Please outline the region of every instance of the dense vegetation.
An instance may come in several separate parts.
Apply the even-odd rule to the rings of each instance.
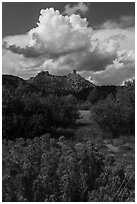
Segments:
[[[41,92],[33,86],[24,84],[20,79],[14,84],[14,79],[3,85],[2,106],[2,112],[3,160],[3,201],[10,202],[77,202],[104,202],[113,202],[134,201],[134,196],[135,183],[133,161],[134,148],[135,120],[135,81],[126,83],[123,87],[94,88],[89,92],[88,88],[88,98],[85,93],[83,101],[70,93],[66,96],[46,95]],[[86,109],[91,110],[91,127],[86,132],[83,126],[78,127],[79,109]],[[115,145],[111,145],[109,140],[102,139],[98,133],[97,126],[101,129],[102,135],[106,135],[111,132],[111,141]],[[120,146],[121,154],[130,153],[123,158],[120,158],[120,152],[116,149]],[[94,137],[91,131],[94,127],[94,123],[96,123]],[[84,139],[83,132],[88,135]]]
[[[119,87],[112,85],[114,86],[110,85],[112,86],[97,86],[92,89],[89,94],[87,98],[87,102],[88,101],[93,104],[97,103],[98,101],[103,100],[109,96],[111,94],[112,96],[116,96],[114,95],[116,94]]]
[[[134,197],[134,175],[130,175],[129,173],[125,174],[122,167],[117,166],[116,168],[112,168],[108,165],[112,160],[103,157],[103,155],[99,153],[91,141],[87,141],[85,144],[79,143],[68,143],[62,136],[59,140],[51,139],[49,135],[44,135],[39,138],[37,137],[32,140],[17,139],[16,142],[3,140],[3,201],[18,202],[26,201],[27,202],[47,201],[62,202],[95,201],[128,201],[130,198],[130,202]]]
[[[104,130],[108,132],[111,132],[114,137],[121,135],[134,135],[135,133],[135,81],[131,82],[126,82],[124,87],[119,88],[114,98],[113,94],[108,96],[108,97],[103,100],[101,100],[93,106],[91,110],[93,114],[94,118],[97,122],[102,128]]]
[[[11,91],[5,90],[3,92],[3,98],[2,124],[3,124],[2,128],[3,138],[10,139],[14,139],[18,137],[29,138],[33,138],[37,136],[40,136],[46,132],[50,132],[54,130],[54,128],[59,127],[59,126],[64,127],[75,124],[75,122],[79,115],[76,106],[74,102],[73,97],[60,97],[51,95],[44,97],[39,94],[23,94],[17,88],[16,92],[12,93]]]

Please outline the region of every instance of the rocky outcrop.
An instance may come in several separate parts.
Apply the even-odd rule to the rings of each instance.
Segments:
[[[83,77],[76,73],[76,70],[73,70],[73,73],[71,73],[67,75],[63,76],[59,76],[51,75],[46,71],[45,73],[44,71],[40,72],[37,76],[28,80],[28,83],[32,84],[37,87],[43,91],[53,93],[58,93],[62,94],[69,93],[76,93],[84,89],[88,88],[92,88],[96,85],[94,85],[90,82],[84,79]]]

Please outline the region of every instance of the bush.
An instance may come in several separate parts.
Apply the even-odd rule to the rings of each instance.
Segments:
[[[76,144],[70,143],[70,146],[66,140],[62,137],[57,141],[54,139],[50,139],[50,135],[45,135],[39,138],[35,138],[32,140],[22,141],[22,139],[18,140],[15,142],[3,140],[3,202],[21,202],[25,201],[30,202],[49,202],[47,201],[64,202],[68,201],[70,202],[83,201],[87,201],[88,197],[88,192],[94,189],[95,181],[100,175],[103,170],[104,166],[103,159],[102,155],[98,152],[93,144],[89,141],[85,144],[80,143]]]
[[[87,102],[88,101],[92,104],[96,103],[98,101],[99,97],[98,91],[97,87],[94,87],[92,91],[90,93],[87,98]]]
[[[90,110],[91,106],[91,103],[88,101],[84,101],[86,102],[80,103],[77,105],[78,109],[83,110]]]
[[[52,95],[51,95],[46,98],[45,103],[47,105],[49,113],[50,113],[49,118],[50,121],[52,126],[58,126],[62,125],[63,126],[67,126],[75,123],[77,121],[75,120],[79,118],[79,114],[76,105],[73,100],[71,101],[66,97],[60,97]]]
[[[15,139],[16,137],[33,138],[37,136],[41,136],[43,134],[47,132],[50,132],[53,127],[60,126],[67,126],[75,123],[76,120],[79,116],[76,106],[73,102],[68,101],[65,97],[58,97],[53,95],[46,97],[44,97],[39,94],[21,94],[17,91],[16,93],[7,92],[7,95],[4,90],[3,94],[2,119],[2,126],[3,140],[4,138],[11,139]]]
[[[134,202],[135,198],[135,191],[134,193],[135,185],[135,175],[130,173],[126,174],[124,171],[124,167],[120,166],[116,166],[115,168],[106,167],[105,172],[104,171],[96,181],[95,185],[95,189],[89,193],[89,197],[88,201],[91,202]]]
[[[87,98],[87,102],[88,101],[93,104],[97,103],[99,100],[103,100],[109,96],[110,94],[114,96],[115,96],[115,95],[117,91],[117,86],[111,85],[107,85],[109,86],[97,86],[93,88]]]
[[[113,135],[115,138],[115,136],[124,135],[130,135],[135,133],[135,89],[134,82],[130,83],[128,83],[123,87],[119,88],[117,93],[115,97],[111,95],[110,95],[104,100],[99,101],[92,109],[93,114],[94,118],[99,124],[102,128],[104,130],[110,131]]]
[[[70,103],[71,104],[76,105],[78,101],[77,102],[77,98],[71,94],[70,94],[66,96],[66,102]]]
[[[64,137],[61,137],[57,140],[51,139],[49,133],[38,138],[24,140],[24,138],[16,139],[16,142],[3,140],[3,170],[2,195],[3,202],[76,202],[113,202],[134,201],[135,197],[134,193],[135,183],[134,173],[130,169],[125,171],[123,165],[109,165],[108,158],[99,153],[94,145],[91,141],[87,141],[85,144],[66,141]]]

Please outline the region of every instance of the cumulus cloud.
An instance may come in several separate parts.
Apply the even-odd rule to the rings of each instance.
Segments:
[[[36,62],[34,63],[41,65],[46,61],[50,59],[54,60],[59,58],[60,56],[64,56],[68,54],[71,54],[75,52],[79,52],[86,49],[91,46],[91,40],[93,33],[92,28],[87,27],[88,25],[87,19],[74,14],[70,16],[62,16],[59,11],[55,11],[52,7],[51,9],[41,10],[41,14],[39,18],[39,22],[37,23],[37,27],[29,31],[26,35],[16,36],[10,36],[3,39],[3,48],[8,51],[13,51],[8,53],[9,60],[10,59],[9,55],[14,53],[19,55],[22,55],[28,63],[28,68],[30,65],[30,61]],[[19,65],[20,69],[23,67]],[[17,65],[18,61],[14,64]],[[10,62],[8,66],[10,68]],[[27,68],[27,62],[25,67]],[[15,58],[14,62],[16,60],[16,56]],[[5,66],[2,67],[5,69]],[[41,64],[40,63],[41,60]]]
[[[26,38],[29,39],[28,43],[25,49],[21,47],[17,40],[14,45],[10,43],[12,41],[9,37],[2,40],[5,42],[10,46],[8,48],[12,50],[12,51],[20,54],[21,51],[23,55],[25,52],[29,52],[35,53],[36,56],[36,52],[41,55],[48,54],[61,54],[61,56],[64,52],[66,54],[70,52],[77,51],[87,48],[91,44],[91,40],[93,33],[93,32],[92,28],[87,27],[88,23],[86,18],[82,18],[78,15],[72,14],[74,15],[68,16],[62,16],[58,10],[55,11],[53,8],[49,9],[41,10],[38,25],[37,27],[29,31]],[[13,40],[13,42],[16,37],[15,35]]]
[[[116,69],[116,63],[121,65],[123,62],[123,66],[128,68],[123,69],[121,67],[121,74],[127,72],[124,70],[129,70],[128,67],[129,66],[128,57],[125,53],[121,52],[121,54],[118,53],[123,50],[121,47],[122,41],[124,45],[125,44],[128,34],[134,33],[132,26],[128,31],[122,28],[107,29],[103,27],[99,30],[94,31],[91,26],[89,28],[87,19],[75,14],[63,16],[59,11],[52,8],[48,9],[42,9],[40,12],[40,16],[38,20],[37,27],[32,29],[27,33],[23,35],[5,37],[3,40],[3,73],[8,73],[20,76],[26,78],[37,74],[37,72],[44,70],[49,70],[51,74],[56,74],[60,75],[69,73],[73,68],[82,73],[88,73],[88,78],[91,74],[96,82],[103,80],[104,75],[112,77],[109,73]],[[100,80],[99,76],[103,77]],[[134,61],[133,52],[132,54],[133,59]],[[131,58],[129,60],[131,63]]]
[[[31,41],[29,46],[32,46],[37,49],[44,52],[59,53],[67,52],[72,51],[76,51],[80,49],[83,49],[91,44],[90,43],[93,34],[92,29],[92,28],[87,27],[88,23],[86,18],[82,18],[78,15],[72,14],[74,15],[68,16],[62,16],[58,10],[56,12],[52,7],[51,9],[41,10],[41,14],[39,18],[38,26],[30,31],[29,33],[32,37]]]
[[[89,9],[88,5],[89,7],[90,4],[89,3],[87,4],[81,2],[79,3],[78,3],[74,5],[71,7],[70,4],[67,4],[65,7],[65,9],[63,13],[61,14],[65,14],[70,15],[77,13],[75,14],[80,13],[85,14]]]
[[[92,48],[84,50],[84,51],[74,53],[66,56],[60,57],[57,61],[56,67],[62,67],[66,66],[73,67],[79,71],[84,70],[92,70],[96,71],[105,69],[105,68],[108,64],[112,64],[113,62],[117,57],[117,51],[119,47],[118,39],[121,39],[125,36],[119,35],[115,36],[112,36],[109,38],[103,41],[97,41],[99,40],[93,41],[92,42],[92,46],[94,43],[94,47],[93,45]]]
[[[55,11],[52,7],[51,9],[41,10],[41,14],[39,18],[38,26],[34,29],[30,30],[25,39],[29,39],[28,44],[24,49],[18,42],[18,38],[16,44],[11,44],[11,39],[9,38],[4,39],[4,47],[5,47],[15,53],[24,55],[24,57],[29,58],[41,58],[43,63],[43,58],[46,60],[52,59],[52,64],[55,64],[59,66],[63,66],[71,64],[74,67],[79,69],[79,70],[85,67],[85,69],[90,69],[90,65],[94,69],[104,69],[105,66],[113,61],[116,57],[116,52],[119,46],[118,39],[122,39],[122,35],[112,36],[107,39],[103,41],[95,40],[91,40],[94,33],[92,28],[88,27],[88,23],[86,19],[74,14],[70,16],[62,16],[59,11]],[[14,36],[14,42],[16,37]]]

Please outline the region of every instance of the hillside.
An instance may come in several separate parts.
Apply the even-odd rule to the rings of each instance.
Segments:
[[[64,76],[57,76],[49,74],[49,72],[47,71],[43,71],[39,73],[36,77],[31,78],[28,80],[26,81],[30,84],[33,84],[34,86],[39,88],[40,89],[45,92],[52,93],[60,94],[77,93],[84,89],[91,88],[92,88],[96,85],[94,85],[90,82],[86,80],[78,74],[77,74],[75,70],[72,71],[74,72]]]
[[[39,73],[34,77],[32,77],[27,80],[25,80],[19,77],[11,75],[2,75],[2,84],[3,90],[10,90],[14,92],[17,89],[21,90],[21,91],[26,93],[30,92],[34,92],[36,93],[40,92],[44,95],[52,94],[59,95],[66,95],[71,94],[75,95],[78,99],[84,101],[88,99],[90,101],[94,103],[95,102],[100,99],[103,99],[110,94],[116,95],[115,94],[117,90],[117,86],[96,86],[92,83],[88,81],[78,74],[77,74],[75,70],[73,70],[73,73],[69,73],[68,75],[60,76],[52,75],[47,71],[43,71]]]
[[[30,93],[28,92],[32,93],[34,92],[37,93],[41,91],[38,88],[38,87],[33,86],[33,84],[30,84],[25,80],[17,76],[9,75],[2,75],[2,88],[5,93],[8,90],[14,92],[18,89],[19,90],[24,93]]]
[[[78,98],[82,98],[84,100],[86,99],[88,95],[95,85],[86,80],[78,74],[77,74],[75,70],[72,71],[74,72],[64,76],[57,76],[49,74],[49,72],[47,71],[43,71],[34,77],[29,78],[31,79],[25,80],[19,77],[10,75],[2,75],[2,83],[3,89],[9,89],[13,91],[17,90],[15,89],[20,89],[24,91],[25,92],[42,92],[42,93],[47,95],[48,94],[65,95],[72,94],[76,95]]]
[[[16,76],[10,75],[2,75],[2,86],[8,88],[12,89],[16,89],[16,88],[25,84],[25,81],[21,78]]]

